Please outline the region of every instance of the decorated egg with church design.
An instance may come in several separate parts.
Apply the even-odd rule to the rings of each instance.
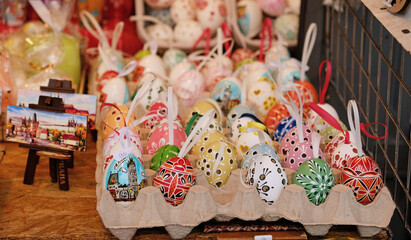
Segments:
[[[192,166],[189,161],[185,158],[174,157],[169,159],[163,163],[155,174],[153,183],[155,187],[159,188],[166,201],[167,202],[174,206],[177,206],[183,203],[184,200],[191,187],[196,184],[196,179],[194,170]]]
[[[270,205],[276,202],[279,198],[283,190],[287,184],[287,176],[285,171],[280,162],[274,158],[266,154],[262,154],[253,161],[251,165],[247,171],[246,179],[246,183],[250,185],[255,186],[262,200]]]
[[[106,170],[103,180],[104,184],[103,185],[105,190],[109,191],[115,201],[127,206],[130,203],[135,200],[139,192],[146,184],[146,176],[144,168],[140,161],[136,156],[131,154],[122,156],[119,160],[113,160],[110,165]]]
[[[237,156],[235,148],[232,144],[224,141],[215,141],[208,144],[205,148],[200,154],[197,163],[197,168],[201,170],[205,173],[207,179],[210,184],[216,187],[222,187],[227,181],[232,171],[238,168],[237,161]],[[221,149],[221,157],[219,154]]]
[[[222,112],[226,115],[228,114],[230,110],[240,103],[241,99],[241,85],[239,81],[234,77],[226,77],[221,80],[214,89],[212,93],[212,99],[218,103],[221,108]]]

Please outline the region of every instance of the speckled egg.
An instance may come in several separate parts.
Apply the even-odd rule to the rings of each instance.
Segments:
[[[203,134],[196,144],[192,147],[191,152],[192,154],[197,156],[204,150],[207,145],[215,141],[227,141],[227,138],[219,131],[207,131],[207,132]]]
[[[170,9],[171,15],[171,17],[175,23],[182,22],[180,21],[194,20],[196,15],[196,8],[195,1],[193,0],[174,0],[171,5]]]
[[[232,62],[229,57],[223,56],[217,56],[217,57],[207,62],[203,68],[202,67],[201,72],[203,75],[205,80],[206,86],[206,88],[210,91],[212,91],[215,87],[221,81],[221,77],[226,76],[231,76],[233,72],[233,66]],[[238,81],[238,80],[233,77],[229,77],[231,81],[231,79],[235,79],[235,80],[232,81]]]
[[[154,178],[153,185],[158,188],[159,188],[165,199],[169,203],[174,206],[177,206],[183,203],[184,200],[191,187],[196,184],[196,179],[193,167],[190,163],[186,158],[173,157],[164,162],[160,167],[156,173]]]
[[[157,41],[163,41],[167,42],[172,40],[171,39],[173,38],[173,31],[171,27],[165,24],[153,24],[155,25],[151,25],[146,28],[147,33],[150,39]]]
[[[180,148],[174,145],[170,145],[168,144],[161,147],[156,151],[151,160],[150,167],[151,170],[157,171],[164,162],[169,159],[175,157],[177,157],[180,151]]]
[[[336,148],[341,144],[345,142],[345,133],[339,133],[328,143],[324,149],[324,153],[330,155],[331,155]],[[351,131],[349,131],[350,143],[355,143],[355,140],[353,135]]]
[[[104,141],[112,134],[113,130],[119,131],[122,127],[125,127],[125,120],[127,116],[129,110],[127,106],[123,105],[116,107],[112,107],[108,110],[107,114],[102,123],[102,132],[101,130],[103,141]],[[136,133],[139,135],[140,131],[138,126],[134,127],[132,127],[132,122],[136,120],[136,116],[132,113],[129,121],[127,126],[131,129]]]
[[[290,168],[296,171],[299,167],[301,165],[306,161],[315,157],[314,151],[313,148],[311,141],[304,141],[301,143],[297,142],[292,149],[290,149],[287,153],[285,158],[284,159],[284,167],[286,168]],[[320,148],[318,146],[318,158],[326,160]]]
[[[351,188],[357,201],[362,204],[366,205],[372,202],[383,187],[383,182],[380,168],[376,162],[368,156],[361,156],[363,157],[356,156],[350,159],[345,167],[343,168],[341,178],[341,183]]]
[[[246,113],[250,114],[255,115],[255,113],[252,109],[245,105],[236,105],[235,107],[231,109],[227,116],[226,123],[227,128],[229,128],[231,132],[231,127],[234,120]]]
[[[139,158],[131,154],[125,155],[119,160],[115,160],[111,161],[110,165],[106,170],[103,176],[103,189],[109,191],[115,201],[121,203],[121,205],[126,206],[130,205],[132,201],[134,201],[142,188],[146,186],[146,176],[145,171],[141,163]]]
[[[150,133],[149,136],[147,147],[147,153],[151,155],[154,155],[157,150],[161,147],[167,144],[169,144],[169,127],[168,122],[163,122]],[[181,148],[185,141],[186,141],[187,137],[182,127],[179,122],[174,122],[173,135],[174,139],[174,143],[177,147]]]
[[[240,103],[241,99],[241,85],[238,80],[234,77],[227,77],[222,79],[214,89],[211,96],[213,100],[215,100],[219,105],[224,115],[228,114],[230,110]]]
[[[160,78],[152,74],[149,73],[144,75],[140,81],[138,82],[138,86],[135,93],[133,97],[134,98],[137,93],[141,88],[144,84],[149,84],[149,88],[142,96],[137,103],[136,111],[142,111],[147,112],[149,109],[151,105],[158,101],[165,101],[167,97],[166,86],[163,80]],[[145,83],[148,82],[150,83]]]
[[[277,126],[274,132],[273,136],[273,140],[279,142],[281,142],[284,137],[287,133],[289,131],[295,127],[296,127],[296,120],[290,116],[281,120]],[[303,124],[305,125],[304,121]]]
[[[354,157],[358,155],[358,150],[356,145],[352,143],[346,144],[343,142],[337,146],[331,155],[331,163],[330,163],[333,168],[342,169],[350,159],[350,158]]]
[[[297,127],[292,128],[294,129],[289,130],[283,138],[280,144],[279,151],[282,155],[287,155],[288,151],[295,148],[299,142]],[[303,126],[303,140],[311,143],[312,139],[312,134],[314,131],[311,127],[304,125]]]
[[[191,118],[195,115],[198,114],[203,115],[208,112],[206,111],[212,110],[212,109],[216,111],[214,115],[214,118],[221,126],[222,122],[222,115],[221,110],[218,104],[218,103],[211,99],[209,99],[199,102],[197,102],[190,110],[185,119],[187,124]]]
[[[167,50],[166,51],[163,55],[162,59],[167,71],[169,71],[175,67],[175,66],[181,62],[187,57],[185,53],[182,50],[174,48],[171,48]]]
[[[300,165],[295,173],[293,180],[293,184],[296,184],[304,188],[309,201],[318,206],[324,202],[328,196],[333,186],[336,184],[331,167],[323,159],[313,158],[306,161]]]
[[[274,84],[268,81],[260,81],[255,83],[252,87],[248,88],[248,98],[247,96],[249,106],[256,111],[257,115],[257,117],[264,120],[269,110],[278,102],[275,96],[275,88]]]
[[[256,130],[252,132],[245,132],[241,134],[236,144],[237,152],[239,158],[243,158],[248,151],[255,145],[264,143],[265,144],[272,145],[273,143],[270,137],[266,132],[260,130]],[[264,142],[260,142],[260,139],[258,135],[258,131],[262,133],[264,137]]]
[[[254,118],[250,115],[246,115],[246,116],[241,115],[241,116],[235,119],[232,124],[230,129],[229,140],[233,143],[237,143],[238,139],[240,136],[240,132],[239,128],[245,126],[247,126],[249,122],[254,122],[256,118]]]
[[[227,181],[230,175],[233,170],[237,169],[237,157],[235,147],[231,144],[227,142],[221,141],[215,141],[208,144],[205,148],[200,154],[197,164],[197,168],[202,170],[205,174],[209,183],[216,187],[222,187]],[[222,157],[219,156],[220,148],[222,151]]]
[[[174,29],[174,40],[177,42],[186,43],[188,47],[189,46],[193,46],[193,45],[202,34],[203,32],[203,28],[199,22],[192,20],[184,20],[186,21],[181,21],[177,23]]]
[[[341,132],[340,130],[336,129],[327,123],[324,119],[320,118],[317,118],[311,125],[311,126],[313,129],[315,131],[320,134],[323,138],[323,142],[327,145],[333,138]],[[337,120],[340,125],[345,130],[347,130],[346,126],[339,120]]]
[[[271,157],[277,159],[275,160],[280,161],[279,157],[278,157],[277,153],[272,146],[264,143],[262,144],[258,144],[254,146],[247,152],[242,161],[242,163],[241,168],[246,169],[248,169],[251,164],[258,155],[265,154]]]
[[[197,114],[195,114],[187,123],[185,130],[186,135],[188,136],[194,128],[199,120],[203,115]],[[215,119],[212,119],[206,131],[218,131],[222,133],[223,131],[221,124]],[[201,127],[200,130],[202,129]],[[199,133],[198,131],[197,134]]]
[[[284,119],[290,116],[290,114],[284,104],[277,103],[275,106],[270,109],[266,116],[264,123],[268,129],[273,130],[275,130],[280,122]]]
[[[256,187],[261,199],[270,205],[279,199],[281,193],[287,184],[287,177],[286,173],[284,169],[281,165],[281,162],[267,155],[262,154],[251,163],[251,165],[247,171],[246,179],[246,183]]]

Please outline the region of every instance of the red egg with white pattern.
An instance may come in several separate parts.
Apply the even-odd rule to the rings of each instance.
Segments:
[[[168,144],[178,146],[181,150],[182,145],[183,145],[187,138],[183,128],[179,122],[174,121],[173,128],[173,135],[174,143],[172,144],[169,141],[169,127],[168,122],[164,122],[160,124],[160,125],[150,132],[147,147],[147,153],[151,155],[154,155],[157,150],[161,147]]]

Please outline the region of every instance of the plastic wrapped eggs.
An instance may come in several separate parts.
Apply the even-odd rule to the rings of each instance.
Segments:
[[[324,202],[332,188],[335,184],[335,180],[330,166],[323,159],[314,158],[306,161],[299,166],[296,172],[293,180],[293,184],[296,184],[304,188],[306,194],[309,201],[318,206]]]
[[[237,169],[237,158],[235,148],[234,146],[227,142],[221,141],[215,141],[208,144],[205,148],[200,154],[197,164],[197,168],[202,170],[205,174],[209,183],[216,187],[222,187],[227,181],[230,175],[233,170]]]
[[[271,205],[276,202],[279,198],[283,190],[287,184],[287,176],[285,171],[281,165],[280,161],[267,155],[263,154],[254,160],[251,165],[247,172],[246,179],[246,183],[256,187],[259,194],[263,201]]]
[[[196,184],[196,179],[193,167],[190,163],[186,158],[173,157],[162,164],[156,173],[154,179],[153,183],[155,187],[159,188],[166,201],[172,205],[177,206],[181,204],[184,200],[190,188]]]

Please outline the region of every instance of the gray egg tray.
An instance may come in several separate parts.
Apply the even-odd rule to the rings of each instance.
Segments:
[[[271,222],[284,218],[288,220],[301,223],[309,234],[316,236],[325,236],[333,225],[356,225],[361,237],[369,237],[379,233],[381,229],[387,227],[396,208],[388,189],[384,186],[372,204],[362,205],[356,201],[351,189],[341,184],[334,186],[326,200],[323,204],[316,206],[309,201],[303,188],[295,184],[290,184],[285,187],[279,199],[273,204],[269,205],[262,200],[254,187],[246,187],[241,183],[240,176],[245,177],[246,171],[238,169],[233,171],[227,183],[222,188],[217,189],[208,184],[206,177],[202,171],[196,169],[197,184],[191,188],[183,204],[175,207],[166,202],[159,189],[152,186],[155,171],[149,169],[151,157],[147,155],[143,156],[148,185],[140,191],[135,201],[126,207],[114,201],[110,193],[101,187],[103,157],[102,152],[103,143],[100,135],[97,144],[96,192],[97,198],[97,209],[106,228],[110,230],[113,235],[119,239],[132,239],[138,229],[143,228],[164,227],[173,239],[182,239],[201,223],[214,219],[221,221],[228,221],[235,218],[247,221],[261,220]],[[290,183],[295,172],[290,169],[285,169]],[[196,161],[196,156],[188,155],[190,161],[195,167]],[[336,179],[340,178],[341,171],[333,169]],[[145,140],[147,135],[143,133],[141,138]]]

